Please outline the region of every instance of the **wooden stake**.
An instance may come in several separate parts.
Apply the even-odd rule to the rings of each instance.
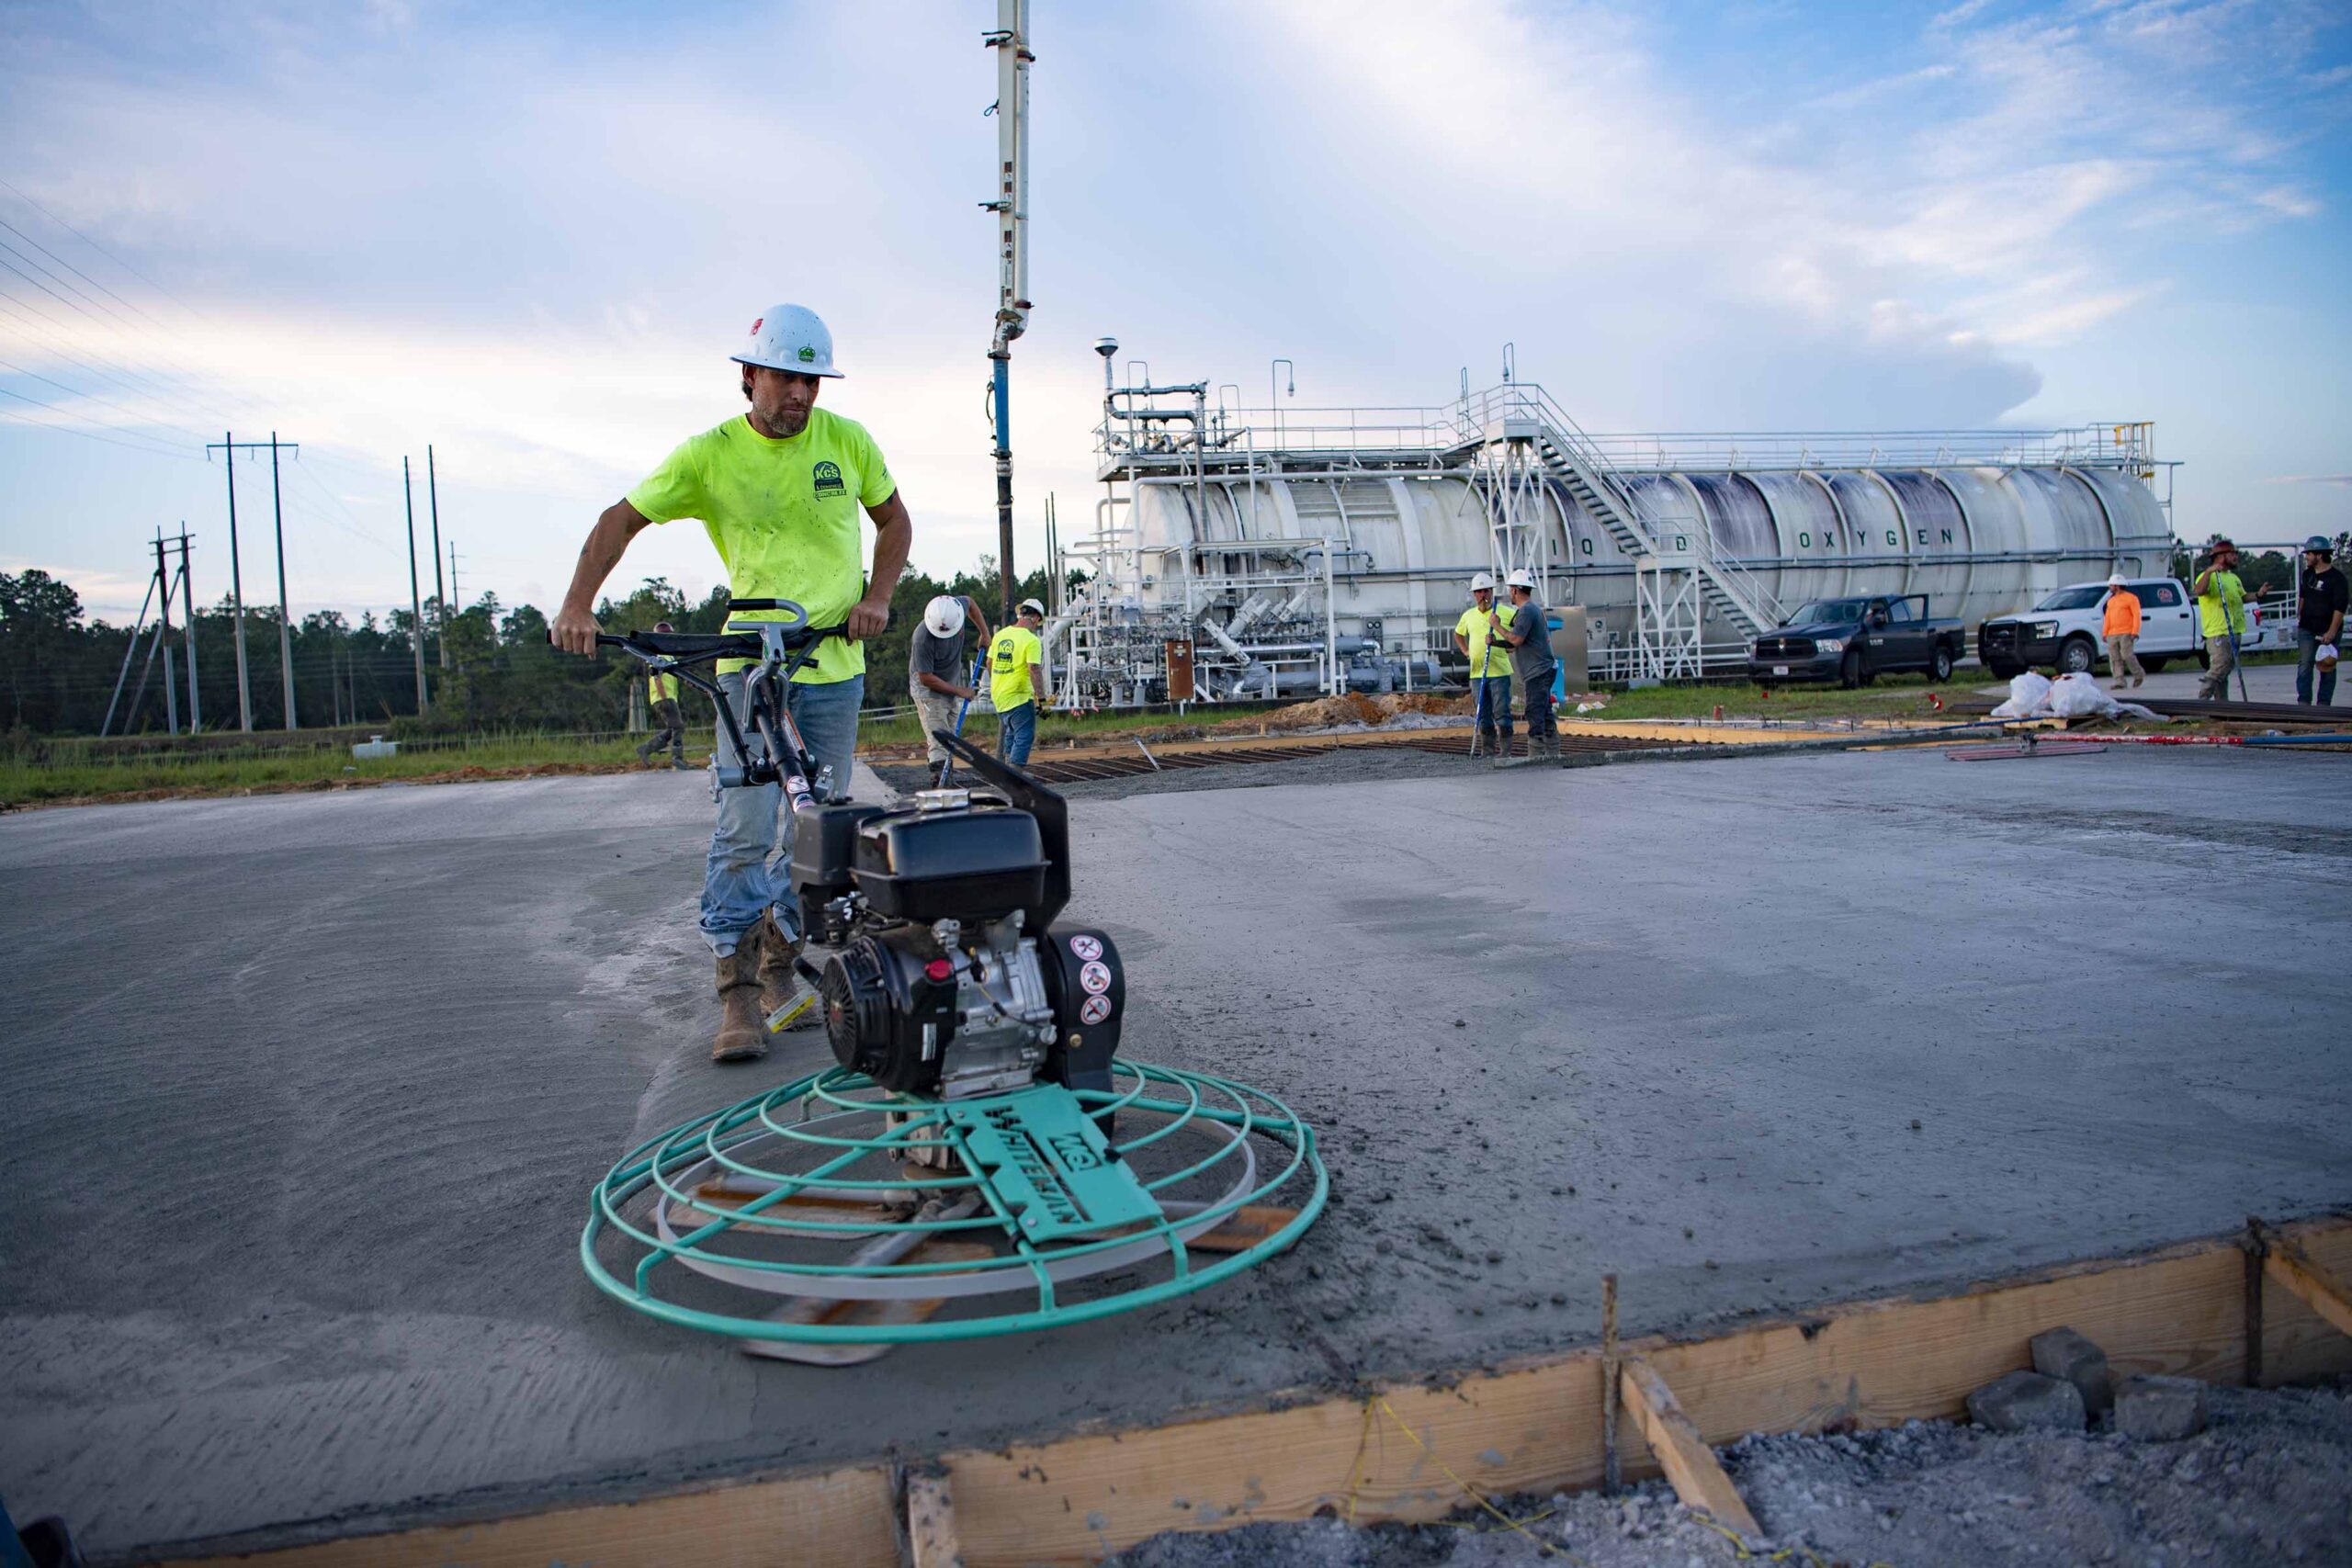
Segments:
[[[1751,1539],[1762,1533],[1731,1481],[1669,1388],[1646,1359],[1637,1357],[1626,1359],[1622,1375],[1624,1397],[1636,1423],[1683,1504],[1706,1510],[1716,1521]]]
[[[944,1476],[912,1473],[908,1476],[906,1499],[909,1543],[912,1568],[962,1568],[965,1559],[956,1533],[950,1482]]]
[[[2264,1227],[2259,1218],[2248,1216],[2246,1235],[2242,1244],[2244,1251],[2244,1342],[2243,1386],[2262,1387],[2263,1366],[2265,1262],[2267,1248]]]
[[[1614,1495],[1622,1487],[1622,1472],[1617,1433],[1620,1404],[1618,1329],[1617,1275],[1610,1272],[1602,1277],[1602,1359],[1603,1495]]]

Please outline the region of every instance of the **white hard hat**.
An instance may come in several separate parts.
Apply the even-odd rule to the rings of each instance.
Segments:
[[[1510,572],[1507,579],[1508,586],[1532,590],[1535,585],[1535,580],[1531,570],[1522,568]]]
[[[1043,603],[1035,598],[1030,598],[1023,601],[1018,607],[1022,614],[1034,613],[1041,617],[1046,616],[1046,609]]]
[[[1481,591],[1492,591],[1496,585],[1493,577],[1488,573],[1481,571],[1473,576],[1469,582],[1470,591],[1474,592]]]
[[[731,358],[738,363],[810,376],[839,378],[844,374],[834,367],[831,334],[815,312],[796,304],[781,303],[773,306],[752,322],[745,345]]]
[[[965,626],[966,613],[962,599],[952,595],[939,595],[928,602],[924,614],[924,623],[934,637],[944,639],[958,636]]]
[[[2126,578],[2120,572],[2114,572],[2107,581],[2109,587],[2121,587],[2126,585]]]

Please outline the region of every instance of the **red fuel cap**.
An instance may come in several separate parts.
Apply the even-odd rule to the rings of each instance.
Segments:
[[[928,963],[925,967],[925,975],[932,982],[941,982],[948,979],[955,970],[948,961],[943,958],[935,958]]]

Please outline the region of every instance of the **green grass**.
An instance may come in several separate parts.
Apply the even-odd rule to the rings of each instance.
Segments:
[[[632,743],[623,739],[504,733],[422,749],[404,742],[399,756],[355,761],[346,748],[244,752],[160,752],[113,761],[71,740],[0,754],[0,804],[20,806],[68,799],[143,795],[159,791],[198,794],[413,778],[471,767],[497,770],[566,764],[618,764],[634,761]]]

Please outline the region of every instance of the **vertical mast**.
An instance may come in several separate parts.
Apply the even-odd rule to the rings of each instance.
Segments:
[[[1028,212],[1027,145],[1029,66],[1034,59],[1025,31],[1029,0],[999,0],[999,28],[985,36],[986,44],[999,51],[998,68],[999,192],[983,206],[998,214],[1000,298],[990,351],[998,515],[1001,626],[1012,623],[1017,580],[1013,558],[1009,362],[1011,343],[1025,332],[1030,303],[1027,279],[1026,229]]]

